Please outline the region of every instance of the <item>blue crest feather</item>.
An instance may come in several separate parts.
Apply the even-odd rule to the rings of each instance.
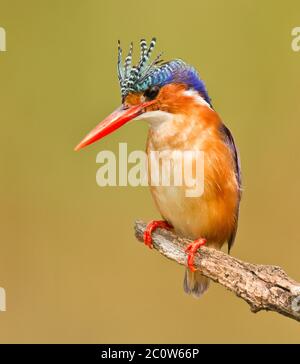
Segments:
[[[187,64],[182,59],[177,59],[166,62],[161,61],[161,53],[150,63],[150,59],[153,49],[156,43],[156,39],[153,38],[148,48],[145,40],[143,38],[140,42],[140,60],[136,66],[131,66],[133,49],[131,44],[129,52],[125,60],[124,66],[122,66],[122,51],[120,47],[120,43],[118,43],[118,76],[120,84],[122,97],[124,98],[129,92],[145,92],[149,87],[156,86],[160,87],[170,83],[182,83],[199,92],[204,99],[211,105],[211,101],[204,83],[195,68]]]

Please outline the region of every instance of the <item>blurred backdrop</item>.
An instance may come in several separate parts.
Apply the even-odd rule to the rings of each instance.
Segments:
[[[116,46],[118,38],[126,45],[143,37],[158,36],[157,50],[164,50],[164,60],[180,57],[196,67],[205,81],[216,109],[233,132],[241,153],[244,187],[239,229],[232,255],[251,262],[280,265],[295,279],[300,280],[299,263],[300,248],[299,231],[300,168],[299,164],[300,108],[299,98],[300,80],[300,54],[291,49],[291,30],[300,24],[300,4],[298,0],[277,3],[271,0],[251,1],[154,0],[150,2],[83,0],[0,0],[0,26],[5,28],[7,37],[7,52],[0,52],[0,110],[1,132],[0,175],[1,201],[0,286],[7,290],[7,312],[0,312],[0,342],[101,343],[251,343],[300,342],[299,323],[272,313],[252,314],[244,302],[215,283],[200,301],[183,294],[182,285],[184,269],[136,242],[133,232],[133,223],[136,218],[150,219],[159,217],[147,188],[99,188],[96,183],[96,155],[101,150],[118,151],[118,142],[128,142],[130,150],[145,149],[147,126],[143,123],[132,123],[100,142],[78,153],[73,152],[73,148],[89,130],[121,102],[116,71]]]

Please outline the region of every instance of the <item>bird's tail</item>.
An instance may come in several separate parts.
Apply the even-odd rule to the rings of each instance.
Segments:
[[[210,279],[202,275],[199,271],[191,272],[189,268],[186,268],[184,279],[184,290],[187,294],[191,294],[195,297],[198,298],[202,296],[208,288],[209,286]]]

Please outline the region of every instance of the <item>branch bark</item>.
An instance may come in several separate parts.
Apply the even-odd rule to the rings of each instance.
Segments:
[[[278,266],[252,264],[242,261],[220,251],[205,246],[200,249],[201,251],[195,255],[195,267],[201,271],[203,275],[222,285],[244,300],[250,305],[251,311],[255,313],[262,310],[273,311],[291,318],[300,322],[300,284],[291,278]],[[192,241],[179,237],[169,230],[158,229],[152,234],[154,248],[166,257],[182,265],[186,265],[187,255],[185,252],[186,245]],[[139,241],[143,241],[143,234],[146,227],[146,223],[142,221],[135,221],[135,235]]]

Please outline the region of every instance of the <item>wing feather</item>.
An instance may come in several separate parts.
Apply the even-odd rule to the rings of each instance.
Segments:
[[[223,124],[222,125],[221,130],[222,136],[223,134],[224,139],[230,150],[234,161],[235,167],[235,172],[238,185],[239,189],[239,193],[236,211],[235,222],[232,232],[228,240],[228,252],[230,252],[230,250],[233,245],[236,235],[238,225],[239,209],[240,202],[241,198],[241,190],[242,186],[241,173],[241,165],[238,151],[233,137],[229,129]]]

